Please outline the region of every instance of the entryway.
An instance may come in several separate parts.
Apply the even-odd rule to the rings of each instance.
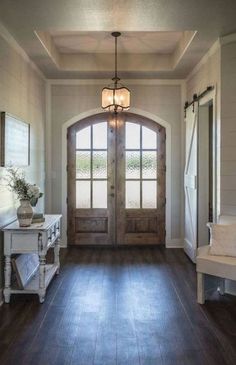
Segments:
[[[77,122],[68,129],[67,143],[68,149],[68,237],[69,243],[74,245],[115,244],[158,244],[165,243],[165,168],[166,164],[165,151],[165,128],[152,120],[130,113],[123,113],[117,116],[106,113],[102,113]]]

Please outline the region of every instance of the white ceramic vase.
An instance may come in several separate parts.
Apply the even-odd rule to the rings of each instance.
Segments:
[[[21,200],[20,201],[20,205],[17,210],[17,218],[19,222],[20,227],[27,227],[31,225],[33,216],[33,210],[29,200],[25,200],[23,199]]]

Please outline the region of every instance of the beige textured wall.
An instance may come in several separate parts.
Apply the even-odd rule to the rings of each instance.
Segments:
[[[18,117],[23,120],[30,123],[31,131],[31,152],[31,165],[25,169],[27,177],[31,182],[39,185],[44,192],[44,136],[45,114],[45,81],[24,57],[0,35],[0,111],[6,111],[11,114]],[[0,185],[0,227],[9,222],[15,215],[15,209],[16,203],[11,193]],[[38,208],[42,210],[44,206],[44,202],[42,198]],[[0,180],[4,174],[5,169],[0,167]]]
[[[181,235],[181,177],[182,173],[181,162],[181,89],[180,85],[126,85],[130,87],[132,95],[132,106],[139,109],[153,114],[163,119],[171,125],[172,133],[172,179],[171,183],[172,197],[172,216],[171,239],[180,239]],[[52,134],[53,134],[52,143],[52,188],[52,212],[61,212],[61,164],[62,148],[61,144],[62,136],[62,124],[80,113],[99,108],[101,103],[101,90],[104,85],[102,82],[101,85],[52,85],[51,94]]]

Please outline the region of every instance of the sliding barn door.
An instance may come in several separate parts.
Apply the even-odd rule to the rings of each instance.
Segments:
[[[185,251],[192,260],[195,261],[196,249],[197,249],[198,229],[198,105],[196,102],[193,108],[193,106],[188,107],[186,111],[186,118],[185,123],[186,133],[185,135],[186,139],[185,152],[186,156],[185,163],[184,190],[185,188],[185,234],[184,245]]]

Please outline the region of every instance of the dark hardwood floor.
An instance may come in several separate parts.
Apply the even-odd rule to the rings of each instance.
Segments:
[[[73,248],[61,250],[62,269],[60,275],[54,279],[48,290],[45,304],[39,305],[37,296],[12,296],[11,305],[3,305],[0,309],[0,364],[69,365],[177,365],[236,364],[236,299],[229,296],[219,297],[217,293],[203,306],[196,304],[196,280],[195,267],[180,249],[171,249],[167,250],[162,247],[154,248]]]

